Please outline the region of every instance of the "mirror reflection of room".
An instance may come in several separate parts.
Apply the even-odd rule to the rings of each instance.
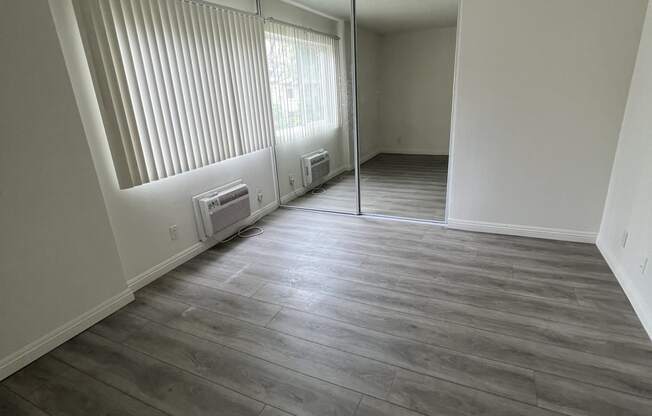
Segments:
[[[357,0],[357,19],[358,113],[361,168],[361,202],[362,212],[426,220],[444,220],[446,197],[455,54],[458,0]]]
[[[351,130],[350,47],[350,2],[346,0],[295,1],[277,0],[261,0],[262,13],[265,18],[265,39],[275,137],[275,157],[281,205],[341,212],[355,212],[355,187]],[[323,10],[337,10],[333,15]]]

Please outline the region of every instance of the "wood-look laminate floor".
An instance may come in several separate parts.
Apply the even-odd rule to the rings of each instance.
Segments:
[[[380,154],[361,165],[361,208],[364,213],[377,214],[424,220],[444,220],[447,184],[448,156],[385,154]],[[322,193],[310,192],[292,201],[288,205],[304,208],[349,212],[354,210],[355,189],[353,172],[347,172],[337,176],[326,183]]]
[[[0,415],[239,415],[388,416],[448,415],[607,416],[652,414],[652,346],[619,286],[595,246],[571,243],[453,231],[430,225],[279,209],[259,222],[265,234],[216,246],[136,293],[136,301],[0,383]]]

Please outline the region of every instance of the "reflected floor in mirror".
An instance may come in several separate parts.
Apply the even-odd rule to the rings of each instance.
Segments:
[[[361,187],[362,209],[364,213],[385,215],[424,220],[444,220],[447,184],[448,156],[389,154],[381,153],[361,165]],[[340,174],[314,190],[286,204],[295,207],[348,212],[352,211],[355,198],[354,176],[352,171]]]

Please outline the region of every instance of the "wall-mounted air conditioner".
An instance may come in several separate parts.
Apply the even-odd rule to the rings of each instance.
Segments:
[[[330,174],[330,158],[329,153],[325,150],[322,149],[318,151],[310,153],[301,157],[302,174],[305,187],[310,187],[320,183]]]
[[[240,181],[213,190],[193,198],[197,223],[197,227],[200,239],[204,241],[228,227],[250,216],[251,212],[248,186]]]

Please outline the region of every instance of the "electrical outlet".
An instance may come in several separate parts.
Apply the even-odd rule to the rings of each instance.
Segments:
[[[259,189],[257,192],[257,198],[258,202],[262,202],[263,200],[264,195],[263,194],[262,190]]]
[[[170,239],[173,241],[178,239],[178,232],[177,225],[173,225],[169,227],[169,231]]]
[[[625,231],[622,238],[622,247],[625,248],[627,244],[629,234],[628,231]]]
[[[289,178],[289,182],[291,186],[294,186],[295,182],[295,177],[292,175],[290,175]]]
[[[647,269],[648,263],[649,258],[647,256],[643,261],[640,266],[641,272],[641,274],[645,274]]]

